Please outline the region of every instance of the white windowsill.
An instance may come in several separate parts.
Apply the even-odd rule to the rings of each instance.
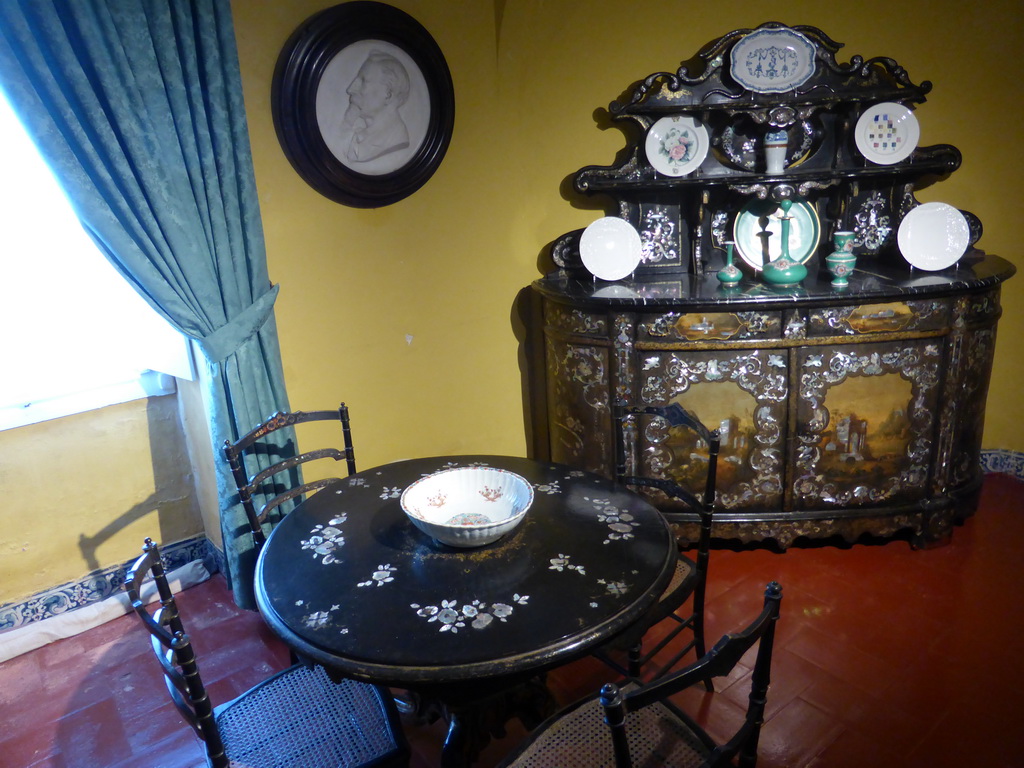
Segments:
[[[85,391],[23,405],[0,408],[0,430],[5,430],[84,412],[116,404],[149,397],[176,393],[176,381],[173,376],[149,370],[133,381],[117,383]]]

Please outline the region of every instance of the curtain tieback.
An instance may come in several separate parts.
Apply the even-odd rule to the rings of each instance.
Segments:
[[[228,322],[203,338],[195,339],[205,357],[212,363],[219,363],[235,352],[251,338],[257,334],[271,315],[279,290],[279,284],[275,284],[248,307]]]

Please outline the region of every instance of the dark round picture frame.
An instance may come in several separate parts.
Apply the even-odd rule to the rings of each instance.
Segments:
[[[356,0],[331,7],[309,17],[289,38],[278,57],[272,84],[271,104],[275,129],[286,156],[299,175],[318,192],[339,203],[360,208],[384,207],[411,195],[429,180],[447,152],[454,125],[454,87],[445,58],[431,35],[415,19],[397,8],[370,0]]]

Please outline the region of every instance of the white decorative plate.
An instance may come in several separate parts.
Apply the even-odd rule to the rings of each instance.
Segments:
[[[744,206],[734,219],[733,238],[736,250],[742,259],[753,268],[760,270],[768,262],[781,256],[782,208],[773,200],[754,200]],[[790,210],[789,246],[790,258],[801,264],[809,260],[818,247],[821,231],[820,221],[816,211],[811,204],[803,200],[794,202]]]
[[[619,280],[631,274],[639,263],[642,255],[642,247],[640,235],[630,223],[621,218],[609,216],[598,219],[586,227],[580,239],[580,255],[584,266],[597,278],[610,281]]]
[[[898,246],[905,259],[914,267],[928,271],[944,270],[956,263],[964,254],[970,242],[970,232],[967,220],[959,210],[948,204],[937,202],[920,204],[904,216],[897,233]]]
[[[892,102],[884,102],[868,108],[859,118],[855,130],[855,140],[858,149],[865,158],[877,164],[888,165],[898,163],[907,158],[917,146],[920,136],[920,129],[918,121],[910,109],[900,104]]]
[[[676,177],[689,174],[701,165],[707,155],[710,145],[708,133],[703,124],[689,116],[671,116],[662,118],[653,124],[648,132],[645,144],[645,149],[649,162],[655,170],[663,174]]]
[[[730,54],[730,71],[734,79],[746,89],[760,93],[779,93],[793,90],[808,80],[815,72],[815,47],[804,35],[789,28],[757,30],[747,35],[734,45]]]

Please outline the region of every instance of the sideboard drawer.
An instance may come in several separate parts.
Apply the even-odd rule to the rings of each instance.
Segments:
[[[951,307],[949,300],[943,299],[915,300],[846,306],[817,308],[810,311],[808,318],[808,337],[815,337],[845,335],[854,336],[912,331],[942,331],[950,325]]]
[[[549,302],[545,305],[544,314],[545,323],[548,328],[562,334],[595,337],[607,337],[609,327],[607,314],[603,312],[593,312]]]
[[[691,313],[675,312],[641,315],[637,330],[637,342],[664,342],[668,343],[713,341],[778,339],[782,337],[782,313],[778,311],[737,311],[733,312],[695,312]]]

